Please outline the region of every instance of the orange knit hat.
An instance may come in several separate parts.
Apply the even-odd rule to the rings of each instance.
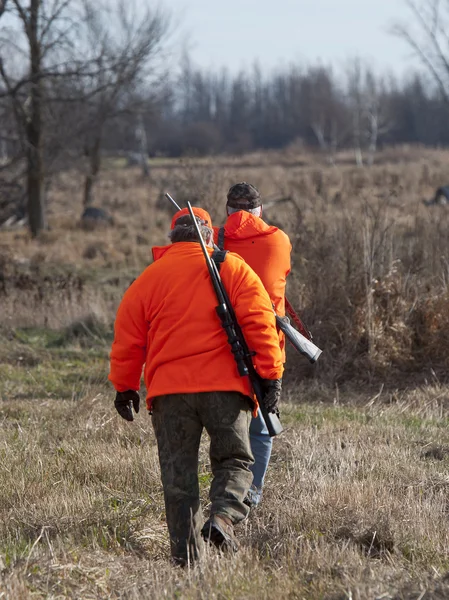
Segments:
[[[201,208],[193,207],[192,208],[194,215],[204,221],[204,224],[211,228],[212,228],[212,223],[211,218],[208,212]],[[175,226],[177,220],[181,217],[189,214],[188,208],[184,208],[174,214],[171,224],[171,229],[173,230]]]

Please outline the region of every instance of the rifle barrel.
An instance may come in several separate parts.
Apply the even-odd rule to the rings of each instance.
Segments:
[[[182,209],[181,208],[169,193],[165,193],[165,197],[173,204],[178,211]]]

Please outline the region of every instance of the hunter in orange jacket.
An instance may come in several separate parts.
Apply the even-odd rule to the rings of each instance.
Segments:
[[[152,421],[157,443],[167,522],[173,562],[184,566],[199,557],[202,551],[201,538],[216,547],[234,552],[238,548],[233,527],[249,514],[245,499],[254,477],[250,468],[254,460],[249,439],[251,389],[248,377],[240,377],[223,327],[215,309],[218,304],[203,252],[198,240],[198,230],[211,254],[213,234],[209,214],[197,209],[194,223],[186,211],[179,211],[172,221],[171,246],[153,249],[154,261],[127,290],[119,307],[115,324],[115,339],[112,347],[110,378],[117,391],[114,405],[120,416],[128,421],[134,421],[132,410],[139,412],[139,389],[143,364],[147,396],[147,407],[152,410]],[[248,346],[254,353],[254,366],[262,378],[266,411],[275,411],[280,397],[283,365],[271,302],[259,278],[239,256],[228,253],[221,265],[220,273]],[[198,451],[204,428],[209,433],[212,480],[209,493],[210,515],[204,524],[199,493],[198,470]]]
[[[229,199],[233,189],[243,185],[255,189],[248,184],[235,184],[228,194],[228,206],[235,211],[229,215],[223,228],[214,227],[214,241],[221,249],[225,249],[241,256],[260,278],[268,293],[278,315],[285,316],[285,298],[286,278],[291,268],[290,258],[291,246],[288,236],[278,228],[267,224],[258,216],[249,212],[261,207],[261,202],[248,200],[245,198]],[[279,338],[284,356],[284,335],[280,331]]]
[[[261,219],[262,203],[258,190],[250,184],[243,182],[231,187],[227,195],[227,208],[228,218],[223,228],[214,228],[214,241],[222,249],[228,250],[241,256],[260,278],[268,293],[278,315],[285,316],[285,296],[286,278],[290,270],[290,258],[291,246],[288,236],[278,228],[270,226]],[[253,475],[253,482],[247,496],[246,503],[251,506],[257,506],[262,498],[264,480],[271,454],[272,442],[263,419],[259,415],[252,419],[250,430],[251,448],[256,461],[251,467]],[[279,331],[278,342],[281,352],[283,362],[285,362],[285,335]]]
[[[169,394],[215,391],[235,391],[252,397],[249,378],[240,377],[224,331],[215,310],[217,302],[203,254],[199,243],[178,242],[168,246],[152,248],[154,261],[128,288],[119,307],[115,323],[115,335],[111,353],[111,365],[109,377],[118,392],[139,389],[142,368],[145,363],[144,377],[147,393],[147,406],[150,410],[153,397]],[[282,376],[283,368],[278,336],[270,299],[259,278],[238,255],[228,253],[219,273],[235,311],[237,319],[250,349],[255,352],[254,365],[261,378],[275,380]],[[195,208],[195,214],[210,224],[210,216],[204,211]],[[176,214],[176,218],[185,213],[185,209]],[[210,255],[214,249],[208,248]]]

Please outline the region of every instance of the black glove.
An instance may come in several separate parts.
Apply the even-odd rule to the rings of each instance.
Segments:
[[[133,390],[129,390],[124,392],[117,392],[116,397],[114,403],[116,409],[122,418],[128,421],[133,421],[134,419],[132,408],[133,406],[136,413],[140,412],[139,411],[140,401],[139,393]]]
[[[282,388],[282,379],[272,380],[264,379],[263,382],[264,395],[263,402],[266,409],[268,413],[274,413],[278,412],[278,402],[279,404]]]

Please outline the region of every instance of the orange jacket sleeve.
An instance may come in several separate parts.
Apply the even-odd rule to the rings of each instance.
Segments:
[[[271,301],[260,279],[256,274],[239,256],[228,254],[226,259],[222,266],[221,273],[223,283],[227,291],[243,334],[250,350],[256,352],[253,360],[254,366],[261,377],[267,379],[277,379],[282,377],[283,369],[282,354],[279,345],[279,338],[276,326],[275,318]]]
[[[143,290],[144,273],[126,291],[117,312],[114,328],[114,341],[112,347],[110,359],[110,371],[109,378],[117,391],[139,390],[142,371],[145,361],[148,326],[145,317]]]

